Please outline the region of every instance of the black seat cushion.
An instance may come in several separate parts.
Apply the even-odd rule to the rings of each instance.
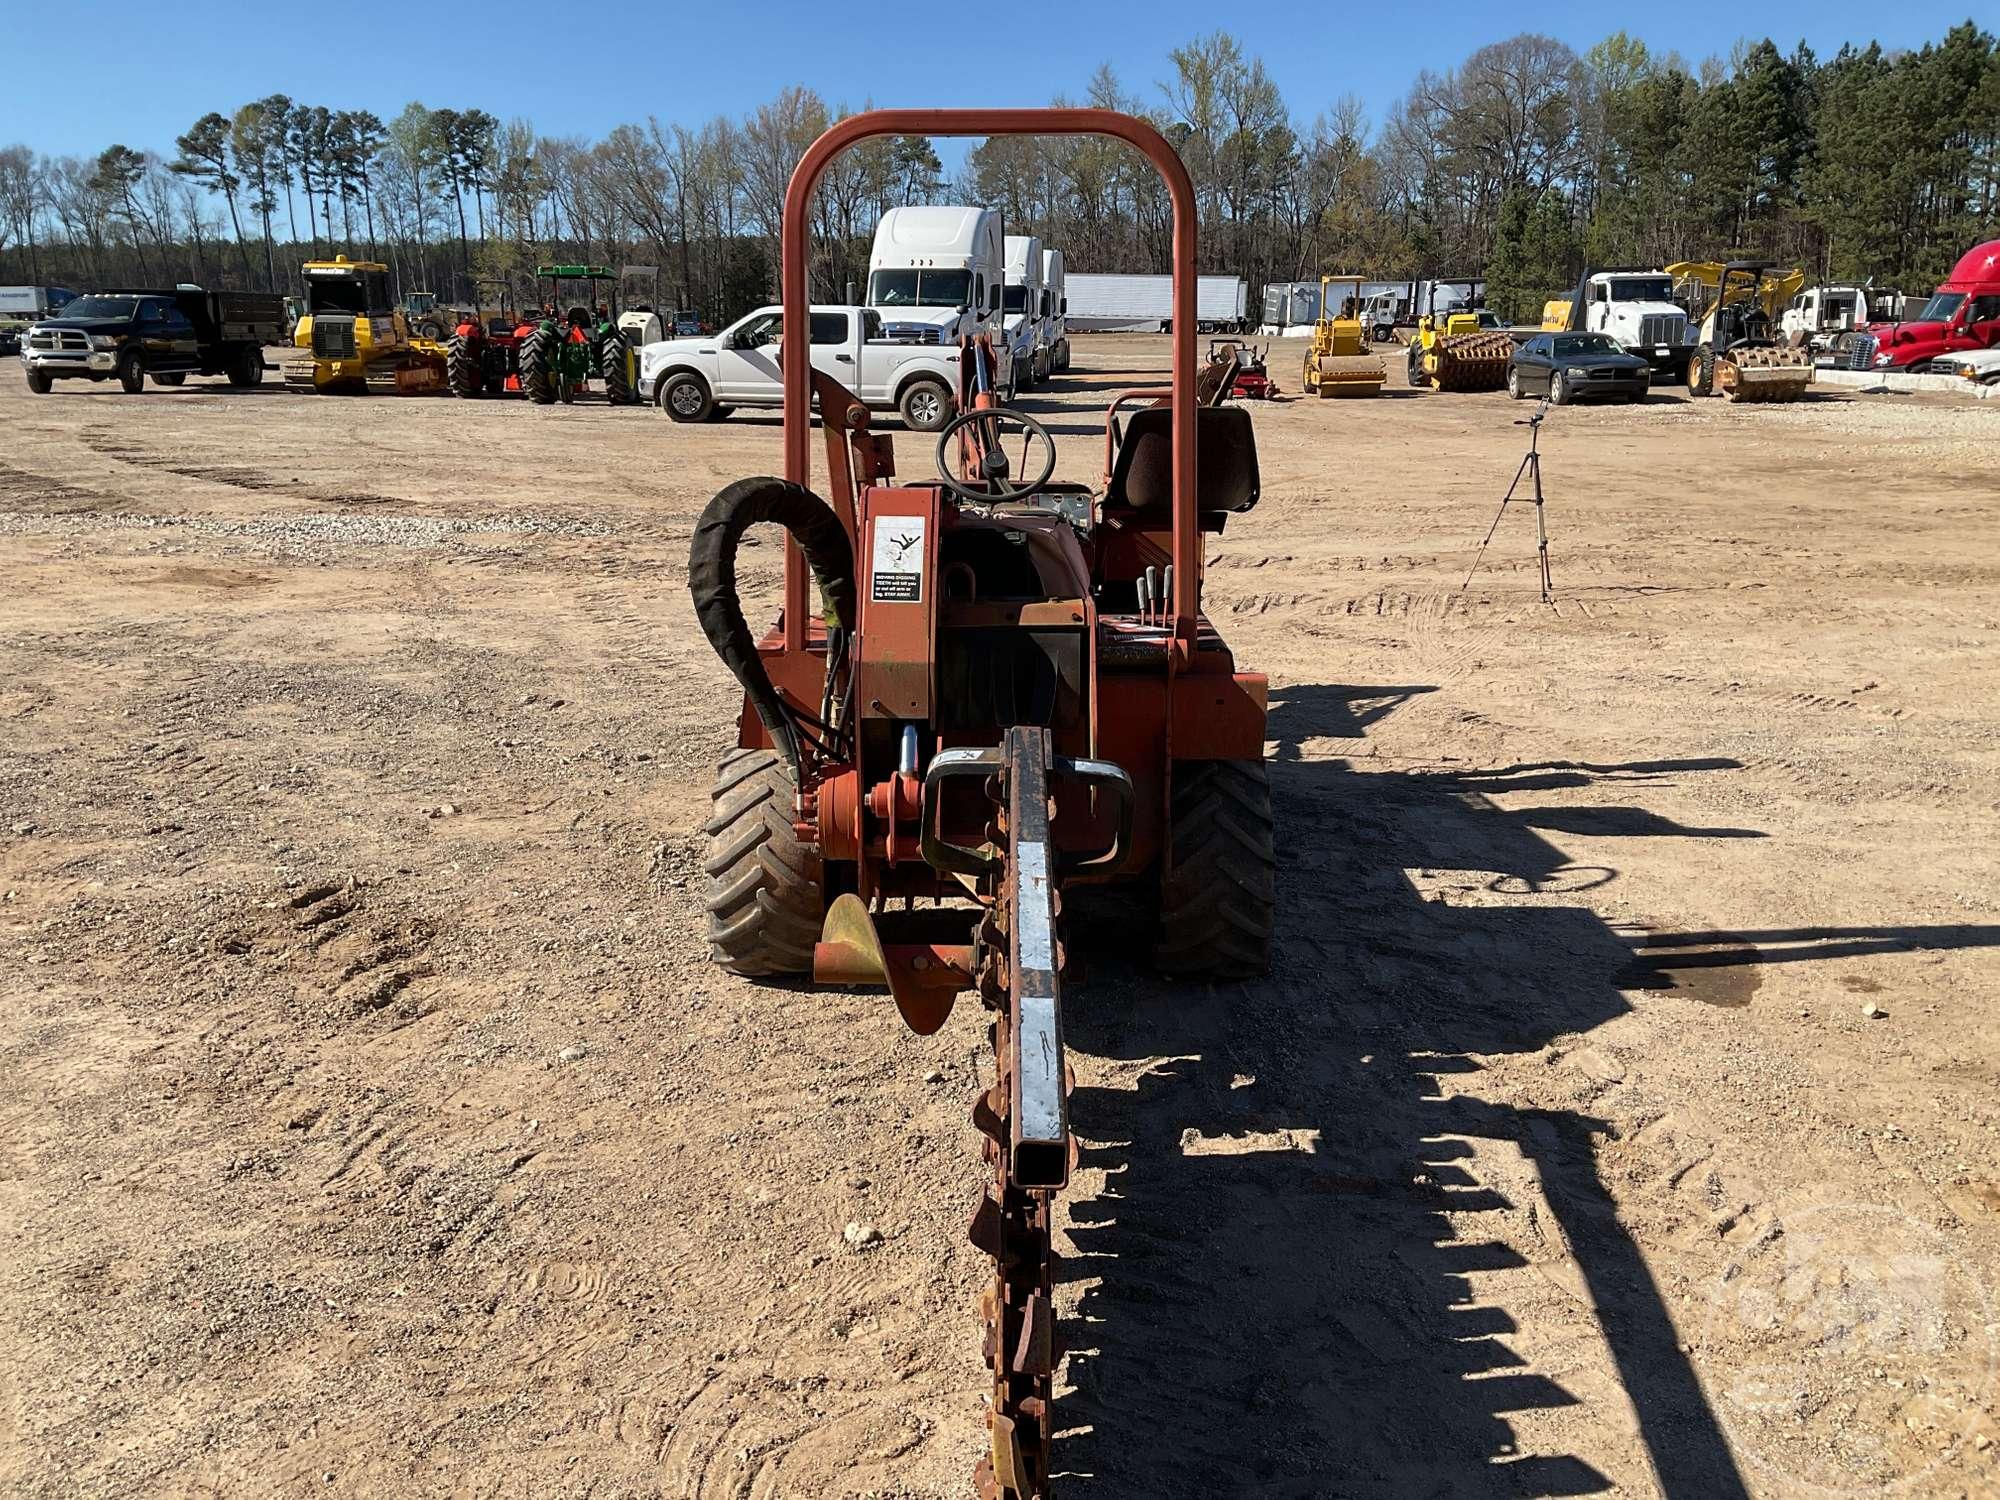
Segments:
[[[1206,513],[1249,511],[1259,499],[1260,481],[1253,425],[1249,411],[1241,406],[1197,407],[1197,491],[1199,511]],[[1154,406],[1133,413],[1119,446],[1105,504],[1138,512],[1171,512],[1171,410]]]

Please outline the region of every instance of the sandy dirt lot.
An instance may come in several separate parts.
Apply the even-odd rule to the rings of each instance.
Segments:
[[[681,428],[652,411],[233,393],[207,381],[136,397],[72,384],[38,400],[6,371],[0,403],[0,1490],[23,1496],[965,1497],[983,1429],[974,1297],[986,1270],[963,1234],[981,1174],[968,1108],[987,1066],[976,1005],[918,1040],[882,998],[738,982],[704,960],[700,825],[738,695],[696,629],[684,575],[692,519],[723,482],[778,466],[773,419]],[[1206,607],[1245,661],[1270,672],[1281,928],[1269,982],[1208,990],[1155,980],[1128,933],[1074,935],[1089,975],[1071,999],[1084,1170],[1065,1202],[1064,1497],[2000,1494],[1994,1354],[2000,1343],[2000,405],[1826,393],[1793,408],[1684,402],[1556,412],[1544,433],[1557,607],[1538,604],[1531,514],[1511,512],[1470,591],[1459,584],[1525,444],[1520,405],[1391,389],[1385,400],[1258,407],[1264,500],[1213,544]],[[1165,364],[1163,339],[1079,339],[1076,374],[1022,403],[1057,427],[1068,476],[1098,472],[1102,392]]]

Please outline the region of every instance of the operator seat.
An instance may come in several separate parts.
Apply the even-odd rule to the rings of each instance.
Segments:
[[[1197,497],[1203,529],[1220,532],[1226,514],[1246,512],[1255,506],[1260,496],[1260,478],[1253,426],[1249,409],[1239,405],[1197,407]],[[1152,406],[1132,413],[1118,447],[1111,480],[1103,498],[1106,516],[1130,517],[1145,527],[1168,526],[1172,508],[1172,409]]]

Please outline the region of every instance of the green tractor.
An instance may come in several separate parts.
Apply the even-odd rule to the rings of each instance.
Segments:
[[[573,401],[577,395],[587,393],[590,378],[602,380],[606,400],[613,405],[631,404],[636,400],[635,353],[617,327],[618,272],[611,267],[582,265],[540,265],[535,271],[543,302],[539,322],[521,340],[518,352],[519,387],[536,404]],[[584,299],[575,301],[570,286],[582,282]],[[605,300],[599,301],[599,286],[606,287]]]

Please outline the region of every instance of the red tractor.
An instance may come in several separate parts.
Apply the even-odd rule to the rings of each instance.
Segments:
[[[469,398],[502,391],[516,394],[520,392],[518,354],[521,341],[536,325],[523,323],[514,314],[511,284],[502,280],[481,280],[474,283],[474,307],[461,310],[446,347],[446,382],[452,396]],[[491,308],[483,307],[482,293],[490,289],[498,291]]]
[[[1053,1314],[1053,1205],[1076,1163],[1063,1037],[1064,913],[1071,888],[1112,883],[1133,888],[1154,913],[1154,962],[1166,972],[1224,980],[1263,973],[1270,959],[1275,879],[1272,812],[1264,762],[1266,678],[1242,669],[1201,610],[1205,538],[1257,503],[1260,479],[1249,411],[1197,402],[1196,198],[1181,159],[1151,124],[1109,110],[883,110],[843,119],[808,149],[791,178],[782,225],[785,326],[807,325],[808,228],[814,189],[834,156],[876,136],[1108,135],[1134,146],[1162,173],[1174,206],[1172,388],[1121,394],[1147,404],[1107,423],[1108,479],[1101,487],[1055,479],[1055,444],[1036,420],[998,405],[984,344],[961,349],[961,414],[925,445],[935,471],[899,476],[893,444],[851,392],[811,367],[805,339],[784,341],[784,476],[739,480],[714,497],[694,530],[689,581],[704,632],[745,690],[734,749],[721,764],[706,829],[710,954],[727,971],[886,989],[912,1030],[936,1032],[966,989],[991,1013],[995,1081],[972,1104],[990,1174],[969,1230],[995,1267],[981,1302],[993,1398],[975,1486],[985,1500],[1024,1500],[1049,1494],[1052,1382],[1062,1352]],[[761,638],[746,624],[736,589],[736,551],[747,528],[765,521],[787,531],[782,614]],[[826,488],[811,490],[814,398],[821,416]]]

